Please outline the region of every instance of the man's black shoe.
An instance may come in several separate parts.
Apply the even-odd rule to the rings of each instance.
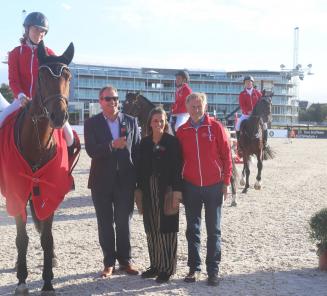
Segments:
[[[190,270],[188,274],[186,276],[185,275],[184,282],[191,283],[195,282],[199,279],[200,275],[200,271],[196,271]]]

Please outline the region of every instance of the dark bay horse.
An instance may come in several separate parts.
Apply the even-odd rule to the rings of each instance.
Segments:
[[[138,93],[127,93],[126,98],[123,104],[123,111],[127,114],[138,118],[139,124],[141,128],[141,134],[143,138],[146,134],[146,128],[148,117],[150,112],[155,106],[154,104],[142,95]],[[237,204],[236,200],[237,196],[237,190],[236,186],[238,177],[236,166],[234,161],[232,157],[233,173],[231,177],[232,201],[230,206],[236,206]],[[171,127],[169,127],[170,133],[173,134]],[[226,128],[226,133],[230,136],[228,131]]]
[[[243,121],[241,125],[240,132],[241,132],[240,139],[240,145],[242,150],[244,167],[243,168],[241,184],[245,186],[242,192],[246,194],[249,187],[250,165],[250,159],[251,155],[255,155],[257,159],[257,168],[258,170],[254,187],[257,190],[261,189],[261,176],[263,165],[263,159],[272,159],[274,156],[274,151],[268,146],[265,150],[263,144],[263,133],[264,123],[267,123],[271,121],[272,103],[272,99],[273,93],[271,92],[269,93],[263,90],[263,94],[261,99],[257,103],[254,108],[253,111],[248,119]],[[246,178],[244,183],[244,174]]]
[[[155,106],[154,104],[142,95],[138,93],[135,93],[127,92],[125,100],[123,104],[123,111],[127,114],[132,116],[138,118],[139,125],[141,128],[141,133],[142,139],[146,134],[146,128],[148,117],[150,112]]]
[[[69,87],[71,74],[67,65],[71,62],[74,54],[74,45],[71,43],[62,56],[48,56],[42,40],[38,47],[38,53],[39,69],[35,95],[30,103],[18,113],[14,123],[14,136],[15,146],[30,168],[30,171],[37,173],[43,170],[49,162],[54,163],[60,150],[61,155],[67,159],[67,150],[59,149],[59,144],[64,142],[58,140],[57,134],[68,119],[68,105]],[[16,295],[28,295],[28,289],[26,285],[26,279],[28,274],[26,260],[28,241],[29,240],[26,229],[26,205],[27,199],[29,199],[33,220],[41,236],[41,243],[44,253],[44,260],[42,277],[44,281],[42,289],[42,293],[48,295],[55,295],[54,289],[52,284],[53,276],[53,261],[54,247],[52,231],[53,213],[55,209],[42,219],[38,216],[37,207],[38,196],[42,195],[41,176],[39,181],[36,181],[34,177],[32,182],[40,182],[40,187],[34,186],[22,206],[24,206],[23,214],[19,214],[15,216],[17,232],[16,243],[18,253],[18,257],[16,266],[17,270],[18,285],[15,292]],[[59,180],[66,180],[64,176],[65,171],[59,165],[58,169],[61,175]],[[64,183],[55,186],[52,190],[57,190],[57,187],[64,186],[70,182],[61,181]],[[44,207],[46,201],[48,205],[54,201],[45,200],[39,209]],[[17,179],[25,179],[23,178],[17,173]],[[7,199],[7,209],[8,207],[8,200],[7,195],[3,194]],[[0,186],[6,187],[5,183]],[[7,139],[1,139],[2,142]]]

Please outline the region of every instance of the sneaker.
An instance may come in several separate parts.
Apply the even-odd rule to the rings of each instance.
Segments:
[[[170,275],[168,273],[164,272],[160,272],[156,279],[156,282],[159,283],[164,283],[169,281],[170,277]]]
[[[195,281],[199,280],[200,276],[200,271],[196,271],[190,270],[188,274],[185,276],[184,281],[185,282],[190,283],[197,282]]]
[[[147,270],[142,273],[141,276],[143,278],[153,278],[157,276],[158,274],[157,269],[151,266],[147,269]]]
[[[219,284],[219,280],[218,275],[214,274],[213,275],[209,275],[207,281],[208,285],[211,286],[218,286]]]

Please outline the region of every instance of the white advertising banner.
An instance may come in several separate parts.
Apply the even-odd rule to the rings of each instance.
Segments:
[[[271,138],[286,138],[287,136],[287,130],[281,129],[268,129],[268,137]]]

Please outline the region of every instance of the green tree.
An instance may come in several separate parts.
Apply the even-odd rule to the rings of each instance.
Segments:
[[[0,92],[6,100],[11,103],[13,101],[14,97],[14,95],[9,86],[10,85],[8,85],[4,83],[2,83],[0,87]]]
[[[309,109],[302,111],[304,110],[300,110],[299,115],[299,120],[302,121],[309,121],[316,122],[320,123],[327,120],[327,104],[321,104],[317,103],[319,104],[312,104]]]

